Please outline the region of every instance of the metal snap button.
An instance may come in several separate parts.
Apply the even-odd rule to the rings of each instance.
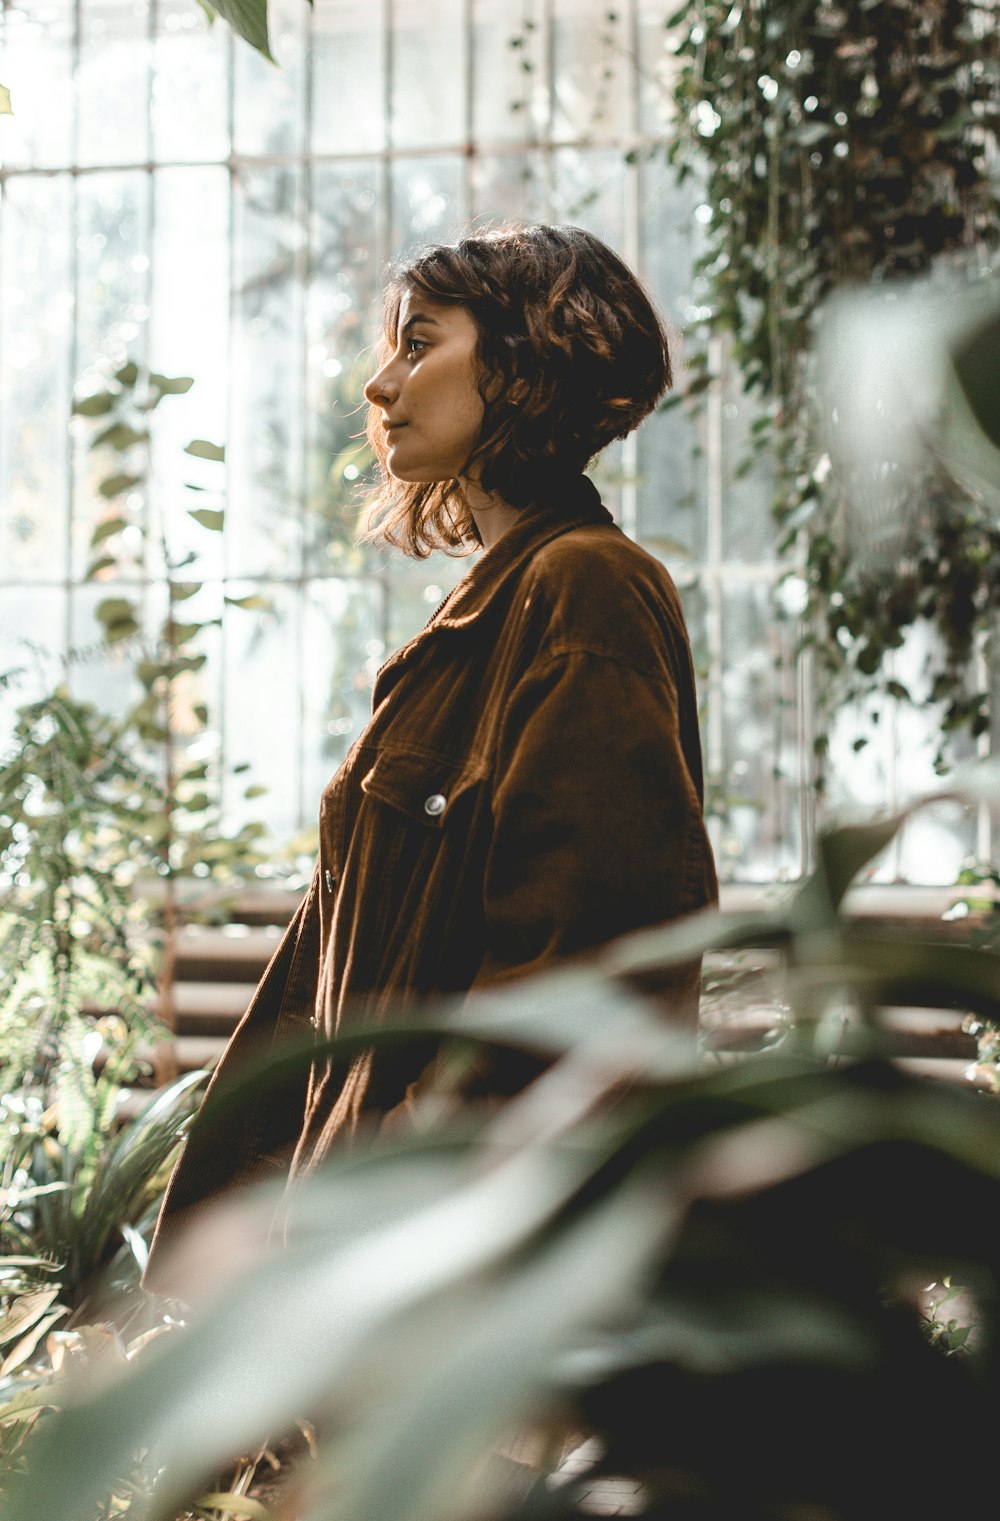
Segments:
[[[441,815],[444,811],[447,805],[447,800],[445,796],[439,793],[435,793],[428,797],[424,804],[424,810],[429,816],[436,817]]]
[[[334,878],[330,868],[325,868],[324,873],[324,879],[327,890],[332,893],[334,888]]]

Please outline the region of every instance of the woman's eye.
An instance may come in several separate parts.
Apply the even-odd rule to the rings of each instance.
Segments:
[[[405,339],[405,345],[407,353],[412,354],[420,352],[427,346],[425,341],[412,337]]]

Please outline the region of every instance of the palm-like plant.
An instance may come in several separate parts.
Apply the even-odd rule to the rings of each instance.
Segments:
[[[584,1491],[603,1475],[630,1475],[646,1517],[823,1517],[825,1521],[966,1513],[979,1480],[952,1462],[953,1443],[984,1440],[997,1412],[1000,1251],[993,1222],[1000,1203],[1000,1110],[986,1097],[905,1076],[883,1056],[878,1011],[899,1001],[956,1002],[1000,1015],[1000,966],[995,955],[960,945],[884,941],[851,928],[839,911],[849,881],[891,837],[900,820],[826,836],[816,873],[779,912],[703,919],[624,941],[589,966],[421,1023],[420,1035],[525,1050],[546,1060],[543,1075],[484,1126],[461,1120],[342,1158],[300,1191],[280,1252],[259,1249],[264,1230],[225,1218],[205,1225],[196,1256],[216,1265],[215,1286],[186,1279],[195,1307],[188,1330],[161,1340],[122,1377],[45,1421],[28,1453],[31,1472],[10,1490],[6,1521],[72,1521],[102,1503],[110,1479],[144,1455],[149,1486],[135,1513],[153,1521],[174,1517],[224,1461],[308,1417],[320,1435],[290,1515],[314,1521],[460,1521],[486,1515],[524,1521],[584,1516]],[[794,1026],[778,1049],[734,1066],[709,1068],[634,987],[701,949],[764,944],[782,949]],[[497,1444],[525,1422],[560,1439],[580,1428],[594,1434],[603,1455],[588,1475],[563,1483],[543,1465],[516,1490],[498,1480]],[[975,1297],[977,1326],[961,1356],[923,1335],[918,1288],[953,1271]],[[340,1037],[337,1052],[414,1038],[401,1027]],[[942,1455],[913,1457],[912,1432],[932,1418]],[[201,1123],[229,1123],[225,1104]],[[845,1009],[857,1015],[850,1041],[844,1038]]]

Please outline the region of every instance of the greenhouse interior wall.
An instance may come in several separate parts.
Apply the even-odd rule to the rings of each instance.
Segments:
[[[3,54],[21,83],[14,117],[0,119],[0,672],[12,672],[1,692],[0,741],[8,742],[14,709],[63,678],[76,694],[119,712],[135,698],[130,658],[104,650],[95,605],[117,591],[140,597],[151,628],[163,614],[164,572],[147,538],[128,580],[86,579],[90,533],[108,512],[85,418],[72,416],[73,398],[99,390],[127,359],[195,384],[157,412],[151,487],[132,507],[168,519],[175,549],[189,530],[187,485],[227,516],[209,551],[190,531],[204,586],[191,613],[218,620],[197,686],[215,721],[203,739],[232,820],[259,816],[282,841],[311,828],[322,788],[366,718],[374,673],[389,651],[417,630],[469,562],[443,556],[415,562],[357,543],[366,466],[361,392],[379,329],[379,294],[387,262],[424,244],[512,217],[580,223],[607,240],[639,269],[676,333],[679,362],[700,295],[691,269],[710,210],[690,182],[679,187],[664,150],[672,57],[665,4],[576,0],[275,0],[270,12],[276,68],[187,0],[36,0],[3,6]],[[795,565],[777,558],[767,462],[739,473],[754,408],[719,351],[720,378],[699,415],[680,407],[660,414],[598,461],[593,475],[621,526],[667,565],[682,592],[699,674],[711,829],[724,882],[793,881],[808,867],[816,814],[810,669],[797,652]],[[865,715],[841,714],[833,735],[829,806],[892,807],[934,783],[934,737],[922,718],[888,700],[863,752],[852,750]],[[879,870],[889,880],[952,883],[965,859],[988,853],[988,822],[971,812],[915,821]],[[193,437],[226,446],[225,465],[183,453]],[[251,613],[229,601],[263,593],[268,605]],[[245,800],[245,776],[267,792]]]

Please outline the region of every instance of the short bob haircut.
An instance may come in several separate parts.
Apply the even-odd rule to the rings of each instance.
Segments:
[[[476,357],[484,416],[480,435],[463,471],[514,506],[527,508],[557,490],[559,480],[580,473],[605,445],[630,433],[649,414],[672,380],[667,333],[648,295],[623,261],[597,237],[578,227],[514,224],[427,249],[412,262],[390,270],[377,368],[395,347],[399,310],[406,290],[435,303],[467,306],[479,329]],[[462,554],[481,542],[457,480],[411,484],[393,479],[386,467],[386,445],[377,407],[368,412],[368,439],[380,466],[380,489],[368,508],[365,539],[391,543],[420,559],[436,548]]]

